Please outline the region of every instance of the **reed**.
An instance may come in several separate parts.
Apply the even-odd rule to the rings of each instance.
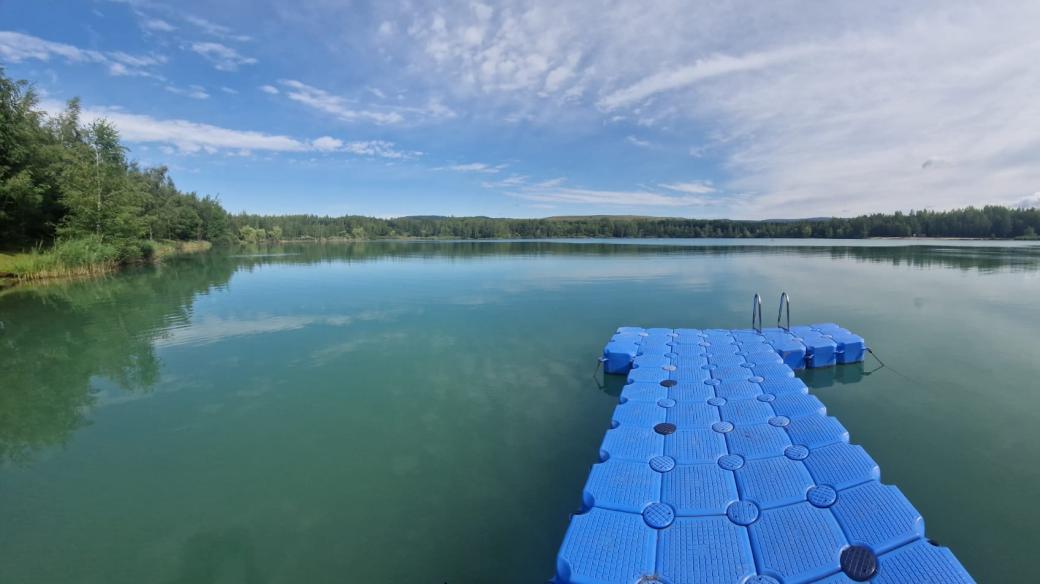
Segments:
[[[61,241],[48,250],[38,246],[26,253],[0,254],[0,279],[27,282],[100,276],[115,271],[124,265],[147,263],[158,263],[175,256],[207,252],[213,245],[207,241],[134,241],[114,243],[103,242],[95,238],[81,238]]]

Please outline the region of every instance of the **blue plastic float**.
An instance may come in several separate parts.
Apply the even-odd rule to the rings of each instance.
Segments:
[[[864,339],[837,325],[827,324],[746,331],[620,327],[603,350],[603,366],[608,373],[629,375],[614,415],[584,489],[581,512],[572,517],[557,558],[555,582],[579,584],[720,583],[746,584],[845,583],[857,582],[958,584],[974,581],[949,550],[926,540],[923,519],[897,487],[881,484],[879,467],[861,446],[849,444],[848,432],[794,374],[794,369],[823,367],[862,361],[867,349]]]

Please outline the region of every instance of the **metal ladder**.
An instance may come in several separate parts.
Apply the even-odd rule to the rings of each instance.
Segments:
[[[777,318],[777,327],[790,332],[790,297],[786,291],[783,291],[780,297],[780,305]],[[784,313],[784,309],[786,306],[786,326],[781,326],[781,319]]]
[[[777,319],[777,328],[790,332],[790,296],[785,290],[780,297],[780,304]],[[762,300],[760,294],[755,293],[753,300],[752,321],[752,329],[761,334],[762,332]],[[786,326],[781,324],[786,309]]]

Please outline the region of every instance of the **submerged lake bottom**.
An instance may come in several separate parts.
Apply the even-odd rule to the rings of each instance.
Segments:
[[[1020,244],[838,241],[587,240],[502,242],[372,242],[330,245],[288,245],[210,253],[99,280],[9,290],[0,301],[0,583],[249,583],[378,581],[399,582],[543,582],[553,574],[555,556],[621,391],[622,377],[593,378],[603,341],[619,326],[748,329],[752,294],[762,293],[767,327],[782,290],[792,297],[792,323],[837,322],[865,337],[887,367],[865,363],[798,374],[882,468],[882,482],[897,485],[926,519],[928,536],[949,547],[978,581],[1030,581],[1033,571],[1029,546],[1040,512],[1028,503],[1040,488],[1040,401],[1034,347],[1039,326],[1040,246]]]

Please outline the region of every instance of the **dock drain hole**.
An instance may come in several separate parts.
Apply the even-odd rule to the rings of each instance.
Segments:
[[[670,379],[666,379],[660,382],[661,387],[662,386],[668,388],[675,386],[678,382],[676,380]]]
[[[842,572],[852,580],[858,582],[864,582],[876,575],[878,567],[877,558],[873,551],[868,547],[860,545],[853,545],[842,551],[840,558],[840,564]]]
[[[659,434],[664,435],[669,435],[675,432],[677,428],[674,424],[666,422],[660,423],[654,426],[654,431]]]

